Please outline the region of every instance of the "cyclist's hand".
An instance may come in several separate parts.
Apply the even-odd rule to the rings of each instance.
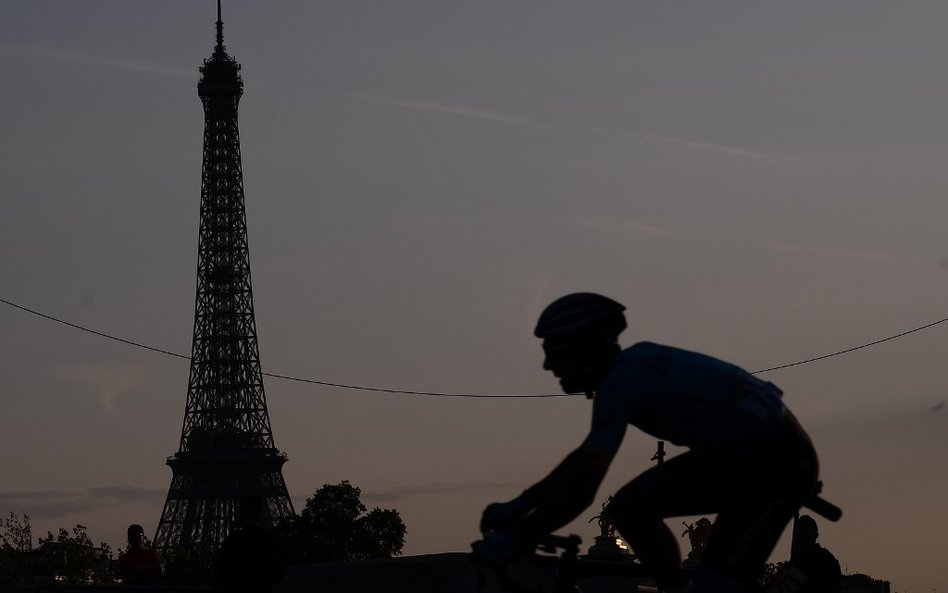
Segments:
[[[527,505],[522,499],[518,497],[508,502],[498,502],[488,505],[483,512],[480,523],[480,531],[485,534],[500,529],[504,529],[508,527],[523,516],[530,510]]]
[[[472,557],[476,565],[494,567],[502,566],[508,563],[521,553],[524,547],[521,541],[510,531],[495,531],[485,535],[485,539],[472,543]]]

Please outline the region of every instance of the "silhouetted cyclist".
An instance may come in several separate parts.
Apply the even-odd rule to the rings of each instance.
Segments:
[[[539,318],[534,334],[543,340],[544,367],[558,377],[564,393],[584,393],[593,400],[592,427],[582,445],[567,456],[549,475],[509,502],[490,504],[484,511],[480,525],[485,539],[474,544],[474,558],[486,563],[502,564],[528,548],[531,542],[567,524],[591,504],[630,423],[655,437],[690,449],[686,452],[642,473],[617,492],[608,510],[618,530],[644,564],[652,568],[667,591],[687,590],[688,584],[680,571],[681,557],[676,537],[662,520],[667,517],[718,514],[694,584],[694,593],[752,591],[762,568],[789,520],[817,488],[818,461],[810,440],[783,402],[781,390],[732,364],[702,354],[642,341],[622,351],[617,336],[626,328],[625,307],[606,297],[591,293],[578,293],[559,298],[547,307]]]

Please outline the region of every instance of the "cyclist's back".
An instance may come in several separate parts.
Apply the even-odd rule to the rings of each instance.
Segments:
[[[773,440],[776,427],[785,411],[780,389],[751,375],[739,367],[707,355],[648,342],[641,342],[619,353],[611,371],[597,388],[593,408],[593,426],[587,444],[615,452],[621,440],[625,424],[631,424],[651,435],[708,456],[743,456],[749,448],[764,446]]]

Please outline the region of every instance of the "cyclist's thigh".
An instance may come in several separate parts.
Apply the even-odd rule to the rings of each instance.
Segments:
[[[818,463],[809,441],[790,434],[780,440],[775,448],[758,463],[743,469],[747,476],[752,476],[752,482],[743,484],[735,496],[720,508],[704,558],[707,565],[724,574],[732,574],[748,578],[756,578],[757,572],[766,561],[787,525],[800,506],[812,493],[816,483]]]
[[[616,493],[610,506],[616,512],[645,512],[662,517],[686,516],[716,513],[725,505],[736,486],[729,470],[709,464],[705,459],[693,452],[688,451],[646,471],[635,478]]]

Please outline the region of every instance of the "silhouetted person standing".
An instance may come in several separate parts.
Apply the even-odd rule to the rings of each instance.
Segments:
[[[819,531],[815,520],[808,515],[803,515],[797,520],[794,535],[790,563],[806,575],[806,581],[796,593],[836,593],[840,590],[841,574],[839,562],[831,552],[817,543]]]
[[[284,563],[278,556],[271,534],[260,523],[261,516],[265,509],[263,497],[250,496],[240,499],[238,509],[238,524],[222,544],[218,558],[217,585],[218,589],[225,593],[266,593],[272,590],[275,584],[281,580],[284,572]]]
[[[137,524],[133,524],[128,527],[127,534],[128,550],[120,556],[119,562],[123,583],[130,585],[150,585],[159,583],[162,575],[162,569],[158,553],[153,549],[144,548],[145,538],[143,527]]]

